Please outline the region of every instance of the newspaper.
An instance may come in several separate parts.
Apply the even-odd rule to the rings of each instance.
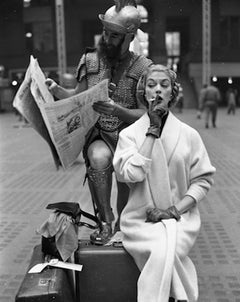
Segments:
[[[39,107],[40,105],[47,103],[54,103],[54,99],[52,95],[47,88],[45,82],[45,76],[40,67],[37,60],[32,57],[31,55],[30,60],[31,82],[31,87],[30,85],[31,92],[35,100]]]
[[[31,56],[30,63],[27,69],[24,80],[21,85],[14,98],[13,105],[27,120],[38,133],[46,140],[50,147],[56,167],[62,166],[65,169],[69,168],[77,159],[85,143],[85,137],[88,132],[96,122],[100,115],[91,107],[95,101],[108,101],[108,79],[102,81],[93,87],[83,92],[71,97],[64,99],[55,102],[45,83],[45,77],[36,59]]]

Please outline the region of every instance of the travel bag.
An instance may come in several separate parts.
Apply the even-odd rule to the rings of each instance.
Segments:
[[[140,273],[133,259],[125,250],[121,245],[117,247],[114,244],[110,246],[100,246],[91,244],[88,240],[79,241],[79,245],[75,255],[75,263],[84,265],[81,272],[76,272],[76,290],[77,302],[98,302],[102,301],[107,302],[133,302],[137,301],[137,281]]]
[[[47,266],[42,272],[38,273],[26,273],[24,278],[17,293],[15,298],[15,302],[52,302],[50,301],[59,302],[75,302],[75,293],[73,279],[73,271],[59,268]],[[42,253],[41,249],[42,249],[41,245],[37,245],[34,249],[28,270],[37,264],[46,262],[46,256]]]

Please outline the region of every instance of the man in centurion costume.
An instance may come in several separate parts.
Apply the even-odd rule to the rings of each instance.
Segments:
[[[136,96],[136,85],[142,73],[152,62],[144,56],[137,55],[129,51],[129,46],[135,35],[140,25],[141,20],[136,5],[135,0],[127,0],[123,1],[115,1],[115,5],[109,8],[104,14],[100,14],[99,17],[103,25],[103,33],[97,48],[87,48],[85,53],[81,58],[77,70],[76,76],[78,83],[75,89],[71,90],[64,89],[50,79],[46,80],[46,83],[53,94],[59,98],[63,98],[78,93],[95,85],[105,78],[109,79],[110,86],[109,95],[111,99],[109,102],[95,102],[92,108],[101,114],[97,122],[87,135],[83,153],[85,160],[89,187],[93,201],[97,209],[101,223],[100,228],[90,235],[91,241],[96,244],[104,244],[113,236],[112,225],[114,218],[110,202],[111,191],[112,187],[112,176],[113,168],[112,161],[118,138],[119,132],[124,128],[138,119],[144,113],[145,109],[142,104],[138,103]],[[117,206],[118,216],[127,202],[129,189],[126,184],[121,183],[117,183],[118,189]],[[118,229],[118,221],[114,227]]]

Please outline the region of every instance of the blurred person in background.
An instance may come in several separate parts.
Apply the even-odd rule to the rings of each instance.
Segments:
[[[211,119],[212,124],[213,128],[216,128],[216,123],[218,106],[221,99],[221,97],[220,92],[218,88],[212,85],[208,85],[204,90],[202,96],[202,103],[203,109],[205,112],[205,128],[209,128],[209,119]]]
[[[200,91],[198,100],[198,104],[197,117],[199,119],[201,119],[202,115],[203,107],[203,99],[206,87],[207,87],[207,84],[203,84],[203,85]]]
[[[227,114],[231,114],[231,112],[234,116],[236,109],[236,93],[232,87],[231,86],[228,90],[226,95],[227,99]]]
[[[178,112],[181,113],[182,113],[183,109],[184,102],[184,98],[183,89],[181,85],[180,86],[179,88],[178,99],[176,107],[178,108]]]
[[[103,26],[103,32],[97,48],[88,48],[81,58],[76,72],[77,86],[73,89],[68,90],[61,87],[51,79],[45,80],[51,93],[60,99],[62,99],[81,92],[97,84],[102,80],[107,78],[111,84],[109,91],[110,99],[106,102],[95,102],[92,108],[101,114],[95,126],[89,132],[86,137],[86,142],[83,151],[86,167],[86,175],[93,202],[97,209],[99,218],[101,222],[100,228],[90,235],[91,242],[95,244],[102,245],[109,241],[113,234],[113,225],[114,217],[111,205],[111,200],[112,178],[113,168],[112,161],[118,139],[119,132],[124,128],[134,122],[144,113],[146,109],[143,104],[138,102],[136,96],[136,88],[138,80],[143,72],[152,62],[144,56],[138,55],[129,51],[129,45],[133,40],[141,22],[141,19],[136,5],[135,0],[127,0],[123,1],[115,1],[115,5],[110,7],[104,14],[100,14],[99,18]],[[117,182],[118,191],[117,202],[118,218],[127,201],[129,190],[127,185]],[[119,230],[119,220],[115,225],[115,230]]]

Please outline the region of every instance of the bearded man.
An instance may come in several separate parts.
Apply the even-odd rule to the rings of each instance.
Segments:
[[[152,62],[144,56],[140,56],[129,51],[129,46],[135,35],[141,23],[141,19],[136,5],[135,0],[127,0],[123,1],[115,1],[115,5],[109,8],[104,14],[100,14],[99,18],[103,26],[103,32],[97,48],[87,48],[80,60],[76,73],[77,85],[75,89],[67,90],[60,86],[51,79],[46,80],[49,89],[57,98],[61,99],[71,96],[87,89],[95,85],[104,79],[109,79],[109,92],[110,100],[107,102],[95,102],[93,106],[94,110],[101,114],[98,121],[86,136],[86,142],[83,151],[86,167],[86,174],[91,195],[94,205],[96,206],[99,217],[100,223],[99,229],[90,235],[91,242],[95,244],[102,245],[109,241],[113,234],[113,225],[114,217],[111,205],[112,176],[113,170],[112,160],[116,147],[120,131],[134,122],[145,112],[145,107],[137,101],[136,94],[136,88],[138,80],[143,72]],[[118,193],[117,200],[117,204],[118,220],[115,225],[115,230],[119,229],[119,218],[122,210],[127,202],[129,190],[126,184],[117,182]]]

